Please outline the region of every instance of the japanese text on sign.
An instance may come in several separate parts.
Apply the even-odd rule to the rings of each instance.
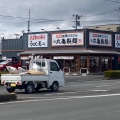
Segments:
[[[89,33],[89,45],[102,46],[112,46],[112,36],[109,34],[93,33]]]
[[[115,34],[115,48],[120,48],[120,34]]]
[[[29,34],[28,37],[28,46],[29,48],[36,47],[47,47],[48,45],[48,35],[46,34]]]
[[[74,45],[72,46],[77,45],[84,45],[83,34],[83,32],[78,32],[80,33],[71,33],[57,34],[52,34],[52,46],[65,46]]]

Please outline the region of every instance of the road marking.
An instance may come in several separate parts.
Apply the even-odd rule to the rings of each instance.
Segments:
[[[109,94],[99,95],[85,96],[72,96],[62,97],[56,98],[42,99],[30,100],[20,101],[10,102],[0,103],[0,105],[9,104],[21,103],[32,102],[36,102],[49,101],[60,100],[64,100],[77,99],[91,98],[105,97],[119,96],[120,96],[120,93],[116,94]]]
[[[109,91],[111,89],[106,89],[108,90],[88,90],[91,91],[97,91],[95,92],[99,91],[97,92],[102,91],[104,92],[105,91]]]
[[[77,91],[73,92],[70,92],[58,93],[46,94],[44,94],[48,96],[53,95],[59,95],[68,94],[75,93],[84,92],[82,91]]]
[[[77,85],[68,85],[64,87],[66,87],[77,86],[85,86],[94,85],[98,85],[96,84],[85,84],[81,85],[75,84]]]
[[[97,87],[101,87],[108,86],[112,86],[110,85],[101,85],[99,86],[95,86]]]
[[[77,82],[67,82],[71,84],[75,83]]]

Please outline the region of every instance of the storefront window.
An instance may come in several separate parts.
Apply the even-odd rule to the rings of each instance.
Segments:
[[[77,72],[76,69],[76,58],[72,59],[74,60],[65,60],[65,67],[66,67],[70,68],[70,72]]]
[[[80,64],[81,68],[87,68],[87,57],[85,56],[81,56],[81,66]]]
[[[77,57],[73,56],[54,56],[53,59],[55,59],[58,63],[61,69],[65,71],[63,72],[77,72]]]
[[[90,66],[89,71],[92,72],[99,72],[100,70],[100,57],[96,57],[92,56],[90,58]]]
[[[110,64],[110,57],[102,57],[101,60],[101,72],[109,70],[111,65]]]

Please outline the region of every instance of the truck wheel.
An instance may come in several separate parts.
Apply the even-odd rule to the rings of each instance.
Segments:
[[[25,91],[27,94],[31,94],[32,93],[34,88],[33,89],[33,84],[28,83],[25,87]]]
[[[53,83],[51,87],[51,91],[56,92],[58,91],[59,87],[59,86],[58,82],[53,82]]]
[[[6,88],[9,93],[11,93],[15,91],[15,88],[13,87],[8,87]]]

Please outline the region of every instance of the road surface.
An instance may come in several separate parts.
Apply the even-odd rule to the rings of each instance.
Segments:
[[[106,80],[101,77],[99,78],[94,79],[94,75],[92,79],[92,77],[85,78],[81,80],[78,76],[74,77],[67,77],[65,86],[61,88],[60,89],[57,93],[54,93],[48,90],[41,90],[40,92],[32,94],[25,94],[23,89],[23,91],[16,90],[17,95],[18,97],[18,101],[5,103],[0,103],[0,120],[52,120],[119,120],[120,118],[120,88],[120,80]],[[1,86],[0,89],[1,93],[2,93],[6,92],[5,88]]]

